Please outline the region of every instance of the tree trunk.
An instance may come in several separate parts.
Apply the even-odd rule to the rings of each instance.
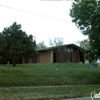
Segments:
[[[14,56],[13,61],[13,67],[17,66],[16,65],[16,60]]]

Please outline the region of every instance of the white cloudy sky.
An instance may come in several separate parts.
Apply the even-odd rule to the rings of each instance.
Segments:
[[[56,37],[64,38],[64,44],[73,43],[79,40],[83,40],[88,37],[82,35],[82,33],[77,28],[74,23],[71,22],[71,18],[69,15],[69,9],[71,8],[72,0],[64,0],[60,1],[54,0],[56,1],[44,0],[0,0],[0,32],[5,28],[3,27],[8,27],[14,23],[12,22],[17,22],[17,24],[21,24],[22,26],[22,30],[26,32],[27,34],[31,34],[36,37],[36,42],[38,43],[42,41],[44,41],[47,46],[48,46],[49,42],[49,38],[53,39]],[[21,9],[22,11],[17,10],[8,8],[9,7],[15,8],[17,9]],[[22,12],[25,11],[27,12]]]

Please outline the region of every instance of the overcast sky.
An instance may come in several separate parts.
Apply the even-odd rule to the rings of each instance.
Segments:
[[[32,34],[35,38],[36,36],[36,42],[38,43],[42,41],[48,46],[49,44],[49,38],[53,40],[56,37],[60,38],[64,38],[64,44],[75,43],[75,42],[83,40],[87,38],[86,36],[82,35],[82,33],[77,28],[74,23],[71,22],[71,18],[69,15],[70,10],[69,9],[71,8],[72,0],[63,0],[59,1],[55,0],[56,1],[44,0],[0,0],[0,31],[1,33],[4,28],[4,27],[8,27],[14,23],[15,22],[17,22],[17,24],[21,24],[22,26],[22,30],[26,32],[28,34]],[[14,8],[16,9],[13,9]]]

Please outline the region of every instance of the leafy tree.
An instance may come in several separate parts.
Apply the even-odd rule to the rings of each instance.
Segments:
[[[84,39],[83,41],[79,41],[77,42],[81,48],[82,53],[83,51],[83,55],[86,61],[87,59],[90,63],[91,62],[95,59],[94,58],[91,54],[93,54],[91,50],[90,42],[89,39]]]
[[[80,47],[86,50],[89,50],[90,48],[90,44],[88,39],[85,39],[81,41],[78,41]]]
[[[43,41],[41,42],[39,42],[36,47],[38,49],[46,48],[47,47],[44,43]]]
[[[35,55],[35,50],[36,44],[34,39],[33,41],[33,36],[31,35],[28,36],[25,32],[21,30],[21,25],[16,23],[15,21],[10,27],[4,28],[4,29],[0,34],[0,47],[2,47],[2,49],[0,49],[0,53],[1,51],[3,55],[1,56],[3,56],[7,59],[11,59],[13,62],[13,66],[16,66],[16,59],[19,57],[24,57],[22,56],[29,57],[33,57],[34,53]]]
[[[72,9],[70,11],[70,15],[72,18],[72,23],[73,21],[80,30],[81,30],[84,35],[88,35],[90,43],[91,49],[91,54],[93,59],[95,59],[100,58],[100,51],[99,53],[100,49],[99,47],[100,45],[100,41],[99,43],[100,39],[100,0],[75,0],[72,5]]]
[[[54,38],[54,40],[49,39],[49,44],[52,46],[57,46],[55,47],[60,46],[63,44],[63,38]]]

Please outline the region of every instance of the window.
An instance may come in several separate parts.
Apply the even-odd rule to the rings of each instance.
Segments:
[[[70,48],[69,49],[68,47],[67,52],[70,53]]]

